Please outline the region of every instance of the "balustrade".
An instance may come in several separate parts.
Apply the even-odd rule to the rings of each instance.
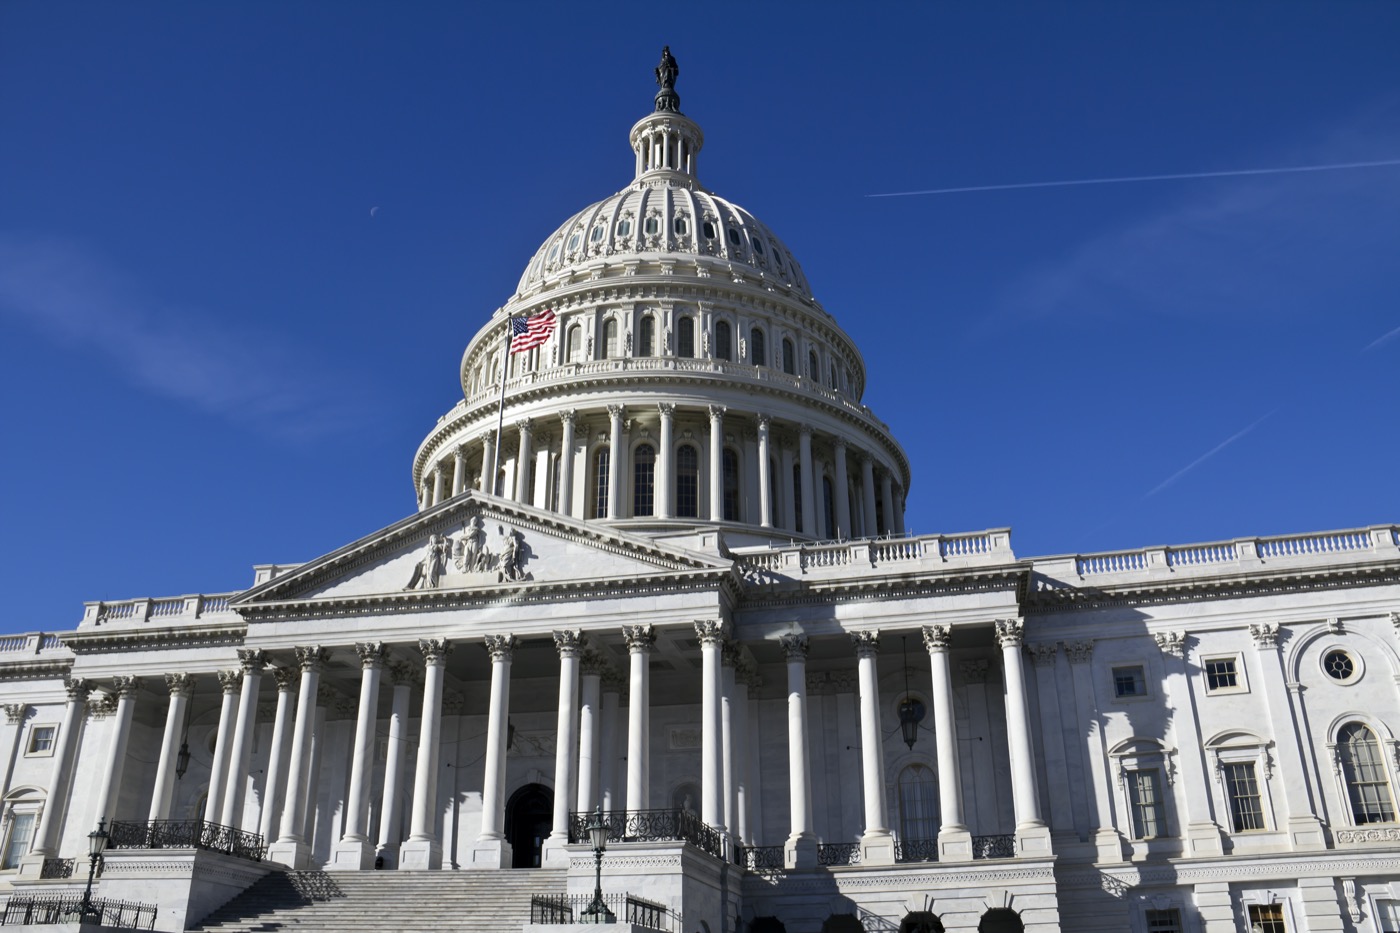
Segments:
[[[241,831],[233,827],[201,820],[155,820],[151,821],[112,821],[109,828],[109,849],[200,848],[261,862],[265,849],[262,834]]]
[[[723,836],[720,831],[702,821],[698,815],[682,809],[631,811],[603,811],[602,816],[609,826],[609,838],[623,842],[672,840],[688,842],[719,859],[725,857]],[[570,813],[569,826],[569,843],[585,843],[590,841],[585,824],[597,814],[575,811]]]

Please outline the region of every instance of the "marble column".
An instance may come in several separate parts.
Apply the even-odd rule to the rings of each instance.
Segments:
[[[1013,803],[1016,820],[1016,846],[1018,855],[1050,855],[1049,828],[1041,816],[1034,757],[1031,744],[1030,717],[1025,685],[1023,650],[1024,625],[1020,619],[996,620],[995,634],[1002,651],[1009,753],[1012,775]]]
[[[579,741],[576,798],[576,811],[591,812],[599,802],[599,783],[601,760],[601,684],[606,665],[604,659],[589,649],[580,659],[581,681],[579,716]]]
[[[757,420],[758,454],[758,469],[759,483],[758,498],[760,505],[760,527],[773,528],[773,503],[771,499],[772,486],[770,453],[770,416],[760,413]]]
[[[885,532],[888,536],[896,532],[896,527],[892,480],[891,474],[885,469],[881,474],[880,482],[881,508],[884,519]]]
[[[409,838],[400,846],[400,867],[404,869],[440,869],[442,865],[442,845],[436,833],[438,810],[437,778],[440,749],[443,687],[446,658],[452,647],[448,639],[420,639],[418,647],[424,658],[425,674],[410,832]]]
[[[492,668],[483,779],[481,829],[472,847],[468,868],[479,869],[511,868],[513,851],[504,834],[506,769],[508,751],[510,672],[516,640],[512,634],[485,635],[485,646],[491,658]]]
[[[893,865],[895,861],[894,841],[888,825],[884,764],[883,732],[881,725],[877,659],[879,647],[879,633],[875,630],[850,633],[857,658],[860,714],[862,774],[865,826],[860,841],[862,865]]]
[[[624,407],[620,405],[609,405],[608,409],[610,421],[610,438],[607,519],[620,519],[625,513],[622,501],[628,456],[624,441]]]
[[[750,779],[753,772],[752,761],[758,755],[750,730],[749,683],[753,672],[740,656],[736,661],[733,672],[734,684],[732,698],[732,727],[734,734],[735,759],[733,764],[734,784],[734,836],[740,845],[753,846],[753,823],[751,817],[751,801],[755,790]]]
[[[867,537],[876,537],[879,533],[876,504],[873,465],[873,458],[867,453],[862,453],[860,457],[861,463],[862,485],[862,496],[864,507],[864,523],[863,534]]]
[[[5,743],[8,747],[3,773],[4,777],[0,782],[0,801],[8,795],[14,774],[14,766],[18,757],[26,722],[34,710],[28,703],[3,704],[6,718],[6,724],[11,727],[9,741]]]
[[[901,487],[896,487],[894,491],[893,504],[893,528],[896,535],[904,535],[906,532],[904,519],[905,503],[904,494]]]
[[[465,445],[458,445],[453,451],[453,470],[452,493],[453,497],[460,495],[465,490],[466,454]]]
[[[708,409],[710,425],[710,451],[709,480],[710,516],[712,521],[722,521],[724,517],[723,506],[723,483],[724,417],[726,410],[724,406],[710,405]]]
[[[87,679],[70,677],[65,684],[67,699],[50,768],[49,793],[46,804],[41,812],[29,854],[23,861],[20,876],[37,878],[42,870],[42,859],[58,856],[59,832],[69,799],[68,788],[91,685]]]
[[[577,741],[579,677],[580,661],[587,639],[582,630],[565,630],[552,633],[560,659],[559,690],[557,721],[554,802],[551,833],[544,844],[541,861],[543,867],[566,867],[568,863],[567,845],[569,840],[570,804],[573,800],[573,779],[574,751]]]
[[[1094,845],[1096,863],[1123,862],[1123,839],[1116,828],[1113,806],[1114,794],[1107,768],[1108,758],[1103,716],[1097,706],[1092,665],[1093,641],[1065,642],[1064,651],[1070,666],[1070,680],[1073,685],[1076,722],[1084,731],[1081,747],[1083,769],[1088,778],[1080,792],[1087,798],[1084,802],[1091,817],[1092,841]]]
[[[922,628],[923,641],[930,656],[932,679],[932,694],[940,803],[940,824],[937,841],[940,861],[968,861],[972,859],[971,835],[964,821],[959,752],[949,658],[950,625],[931,625]]]
[[[1211,777],[1203,754],[1202,740],[1190,688],[1187,664],[1187,635],[1179,632],[1156,632],[1153,637],[1162,652],[1166,670],[1165,693],[1172,712],[1171,723],[1182,773],[1179,783],[1185,795],[1184,819],[1180,820],[1188,857],[1224,855],[1224,838],[1221,827],[1214,819],[1211,809],[1210,790]]]
[[[560,514],[568,516],[573,513],[573,478],[575,454],[576,410],[570,409],[560,413],[562,435],[560,453],[558,509]]]
[[[552,439],[549,434],[543,434],[538,439],[539,443],[534,455],[534,488],[531,504],[536,508],[543,510],[549,509],[551,501],[551,488],[550,483],[553,478],[550,463],[551,454],[550,450]]]
[[[720,727],[722,772],[722,820],[728,832],[729,845],[732,849],[739,839],[737,815],[739,772],[735,764],[741,741],[737,734],[739,723],[735,706],[736,678],[736,666],[738,659],[738,646],[730,640],[721,647]]]
[[[262,669],[268,664],[267,652],[259,650],[238,649],[242,681],[238,712],[229,758],[229,763],[220,820],[223,825],[242,830],[245,796],[248,781]]]
[[[286,795],[286,779],[290,756],[291,722],[294,705],[294,695],[298,682],[298,674],[295,668],[278,668],[272,670],[276,685],[277,697],[259,827],[259,831],[265,841],[271,841],[276,830]]]
[[[298,700],[289,759],[287,784],[281,816],[280,838],[269,847],[268,858],[297,870],[307,868],[312,850],[303,837],[310,781],[311,749],[316,720],[316,709],[320,674],[329,656],[328,650],[318,645],[294,648],[300,674]]]
[[[445,481],[442,465],[438,464],[434,468],[432,472],[432,495],[431,504],[436,505],[442,502],[444,497]]]
[[[817,841],[813,829],[813,810],[811,798],[810,759],[808,748],[806,681],[805,663],[808,651],[808,640],[805,634],[792,633],[782,636],[781,643],[786,660],[787,670],[790,832],[784,847],[784,864],[788,869],[815,868],[817,864]]]
[[[219,671],[218,675],[222,696],[217,735],[203,817],[206,822],[219,823],[222,816],[222,806],[225,788],[228,778],[231,753],[232,738],[239,705],[239,692],[241,688],[242,675],[241,671]]]
[[[787,442],[780,445],[779,460],[779,473],[777,485],[783,506],[783,528],[796,533],[800,518],[796,504],[796,492],[793,481],[794,454]]]
[[[321,771],[325,748],[330,738],[326,728],[329,706],[340,698],[340,693],[323,683],[318,689],[308,761],[302,837],[314,846],[315,829],[319,813],[318,801]]]
[[[136,695],[141,686],[141,681],[133,676],[117,676],[113,682],[113,688],[118,698],[114,716],[106,766],[102,774],[102,780],[95,798],[96,805],[95,820],[109,821],[118,817],[117,808],[126,760]]]
[[[1279,625],[1275,623],[1250,624],[1250,632],[1257,652],[1265,702],[1277,749],[1278,766],[1283,773],[1284,798],[1288,813],[1285,825],[1278,828],[1287,830],[1293,849],[1298,850],[1326,848],[1326,832],[1314,809],[1298,729],[1298,717],[1290,698],[1283,658],[1279,645]]]
[[[1039,724],[1047,806],[1045,814],[1054,842],[1072,845],[1078,841],[1076,815],[1071,794],[1071,778],[1068,770],[1060,705],[1061,686],[1057,674],[1058,642],[1051,641],[1025,646],[1033,668],[1039,716]],[[1082,825],[1087,827],[1087,818]]]
[[[852,525],[849,495],[849,485],[847,467],[847,446],[844,438],[836,437],[833,441],[833,455],[835,474],[833,495],[836,511],[837,537],[843,539],[849,539],[855,536]]]
[[[618,774],[619,750],[618,746],[620,697],[625,683],[616,670],[608,667],[602,679],[601,729],[599,792],[599,802],[605,812],[618,811],[623,796],[618,790]]]
[[[659,445],[657,454],[655,492],[655,511],[658,518],[666,519],[674,517],[675,476],[674,423],[675,404],[661,403],[658,407],[660,418]]]
[[[516,466],[515,493],[515,501],[527,505],[531,504],[529,484],[531,470],[533,429],[530,419],[522,419],[516,422],[518,433],[518,446]]]
[[[728,631],[727,625],[721,620],[701,620],[694,623],[702,654],[702,715],[701,818],[705,824],[724,831],[725,827],[722,806],[723,773],[720,696],[722,688],[721,679],[721,650]]]
[[[494,495],[496,491],[497,478],[496,473],[497,469],[495,461],[496,451],[495,437],[493,432],[487,432],[482,439],[482,451],[481,490],[486,493]]]
[[[630,674],[629,683],[626,811],[632,813],[649,808],[649,659],[655,643],[655,634],[652,625],[636,625],[623,627],[624,640],[629,652]]]
[[[361,664],[361,680],[354,742],[350,764],[351,770],[342,838],[332,848],[328,869],[362,870],[373,868],[376,849],[368,834],[369,805],[378,723],[379,688],[387,651],[382,642],[354,644]]]
[[[399,849],[403,836],[402,827],[403,808],[401,798],[402,773],[407,751],[410,696],[414,678],[413,668],[407,663],[397,662],[388,666],[393,688],[388,734],[388,743],[380,813],[379,840],[375,856],[384,858],[386,868],[397,868]]]
[[[814,467],[812,451],[812,427],[803,423],[799,430],[799,443],[800,477],[802,505],[802,532],[813,539],[820,539],[822,535],[817,523],[816,495],[814,477]]]
[[[195,677],[187,673],[170,673],[165,675],[169,696],[169,703],[148,818],[152,821],[169,819],[180,746],[184,740],[187,713],[195,685]]]

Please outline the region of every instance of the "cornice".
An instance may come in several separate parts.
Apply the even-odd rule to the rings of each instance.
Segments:
[[[95,631],[70,633],[63,636],[62,642],[77,655],[87,655],[115,651],[144,650],[164,650],[194,647],[218,647],[242,644],[247,632],[247,624],[240,620],[235,622],[213,623],[200,623],[179,627],[138,627],[126,628],[106,627]]]
[[[31,680],[49,678],[62,678],[70,672],[74,662],[74,658],[63,658],[65,659],[12,661],[0,662],[0,681]]]
[[[847,577],[824,580],[796,580],[773,584],[743,583],[743,608],[776,608],[836,602],[867,601],[873,597],[881,599],[910,598],[1003,590],[1014,594],[1019,593],[1026,571],[1021,565],[963,569],[908,576]]]

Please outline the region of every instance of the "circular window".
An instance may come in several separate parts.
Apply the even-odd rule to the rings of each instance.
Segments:
[[[737,229],[733,227],[729,227],[727,232],[728,238],[731,244],[737,247],[741,245],[741,238]]]
[[[617,235],[621,237],[626,237],[630,235],[631,225],[630,220],[624,218],[617,223]]]
[[[1323,660],[1323,668],[1327,675],[1337,681],[1346,681],[1355,677],[1356,669],[1351,657],[1344,651],[1334,650],[1326,653]]]

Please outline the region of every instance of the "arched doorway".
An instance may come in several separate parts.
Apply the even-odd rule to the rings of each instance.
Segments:
[[[945,929],[938,917],[931,912],[917,911],[906,915],[899,928],[899,933],[945,933]]]
[[[530,783],[516,790],[508,800],[505,813],[505,833],[507,841],[512,846],[512,868],[532,868],[541,866],[542,843],[550,833],[552,826],[553,794],[551,789],[537,783]]]
[[[1016,912],[1008,908],[998,908],[990,910],[984,914],[978,927],[978,933],[1023,933],[1024,927],[1022,920]]]

